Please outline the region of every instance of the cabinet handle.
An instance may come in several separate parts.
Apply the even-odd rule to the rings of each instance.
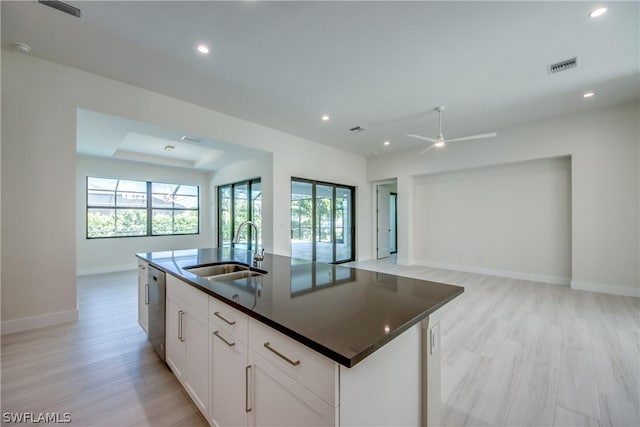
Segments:
[[[179,341],[183,342],[184,341],[183,332],[183,316],[185,312],[183,310],[179,310],[178,315],[178,337]]]
[[[249,370],[250,370],[252,366],[248,364],[245,369],[245,412],[247,413],[252,411],[252,408],[249,407]]]
[[[149,287],[148,283],[146,284],[145,285],[145,305],[149,305]]]
[[[270,342],[265,342],[263,346],[287,362],[293,366],[297,366],[301,363],[300,362],[299,360],[294,361],[290,359],[270,346]]]
[[[237,323],[234,321],[230,321],[225,318],[218,312],[214,312],[214,315],[226,322],[229,325],[234,325]]]
[[[233,347],[235,344],[235,342],[230,342],[224,338],[224,337],[219,334],[219,331],[214,331],[214,335],[216,336],[220,339],[226,344],[230,347]]]

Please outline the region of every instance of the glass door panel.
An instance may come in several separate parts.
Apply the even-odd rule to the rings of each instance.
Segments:
[[[232,232],[232,225],[231,220],[232,216],[231,195],[231,186],[219,187],[219,247],[230,246],[233,237]]]
[[[314,253],[314,233],[313,222],[314,214],[313,191],[313,184],[299,181],[292,181],[291,186],[291,248],[293,258],[313,259]]]
[[[257,226],[259,234],[258,237],[258,244],[259,248],[263,248],[262,241],[262,212],[261,197],[262,193],[261,188],[261,182],[255,182],[253,181],[250,183],[251,187],[251,221],[255,223]],[[252,236],[251,242],[253,242],[254,237]]]
[[[353,224],[353,210],[352,206],[353,202],[353,188],[336,187],[335,210],[335,220],[334,224],[335,236],[335,262],[349,261],[354,259],[352,236]]]
[[[291,251],[292,257],[327,263],[346,262],[355,260],[355,251],[354,238],[355,233],[354,220],[354,208],[355,188],[342,185],[318,182],[310,180],[292,178],[291,185]]]
[[[333,186],[317,184],[315,194],[316,226],[315,241],[316,255],[315,260],[321,262],[334,262],[334,244],[334,234],[333,219],[334,213],[333,209],[334,205],[334,201]]]
[[[233,231],[234,235],[240,225],[241,224],[249,219],[248,187],[249,188],[248,182],[243,184],[238,184],[234,185],[233,194],[234,192],[234,218]],[[248,250],[250,249],[251,234],[249,227],[244,226],[241,231],[238,242],[233,246],[236,248]]]

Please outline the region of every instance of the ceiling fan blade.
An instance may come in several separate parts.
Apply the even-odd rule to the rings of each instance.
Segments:
[[[452,142],[469,140],[480,139],[496,137],[498,133],[494,132],[493,132],[491,133],[474,135],[472,136],[463,137],[450,139],[446,139],[445,142]]]
[[[423,150],[418,153],[420,155],[425,153],[429,151],[434,148],[435,148],[435,144],[431,144],[433,145],[429,146]]]
[[[409,134],[408,137],[410,137],[426,141],[434,143],[438,142],[438,140],[436,139],[431,138],[419,135]]]

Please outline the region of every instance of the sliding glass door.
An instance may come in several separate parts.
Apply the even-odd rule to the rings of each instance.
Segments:
[[[239,225],[243,222],[248,220],[257,224],[259,230],[261,230],[261,184],[260,179],[255,179],[221,186],[218,187],[218,247],[230,246],[249,250],[253,250],[253,230],[249,227],[244,227],[239,236],[239,240],[237,244],[233,244],[232,240]],[[262,247],[261,242],[261,237],[259,234],[258,239],[259,247]]]
[[[354,188],[347,186],[297,178],[292,178],[291,191],[291,235],[292,257],[330,263],[348,262],[355,259],[354,236],[355,232],[354,215]]]

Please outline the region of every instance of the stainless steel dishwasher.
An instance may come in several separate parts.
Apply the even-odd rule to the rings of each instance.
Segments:
[[[148,283],[149,287],[148,294],[148,337],[154,349],[159,355],[164,362],[165,360],[165,312],[166,296],[165,273],[162,271],[150,265],[148,269]]]

